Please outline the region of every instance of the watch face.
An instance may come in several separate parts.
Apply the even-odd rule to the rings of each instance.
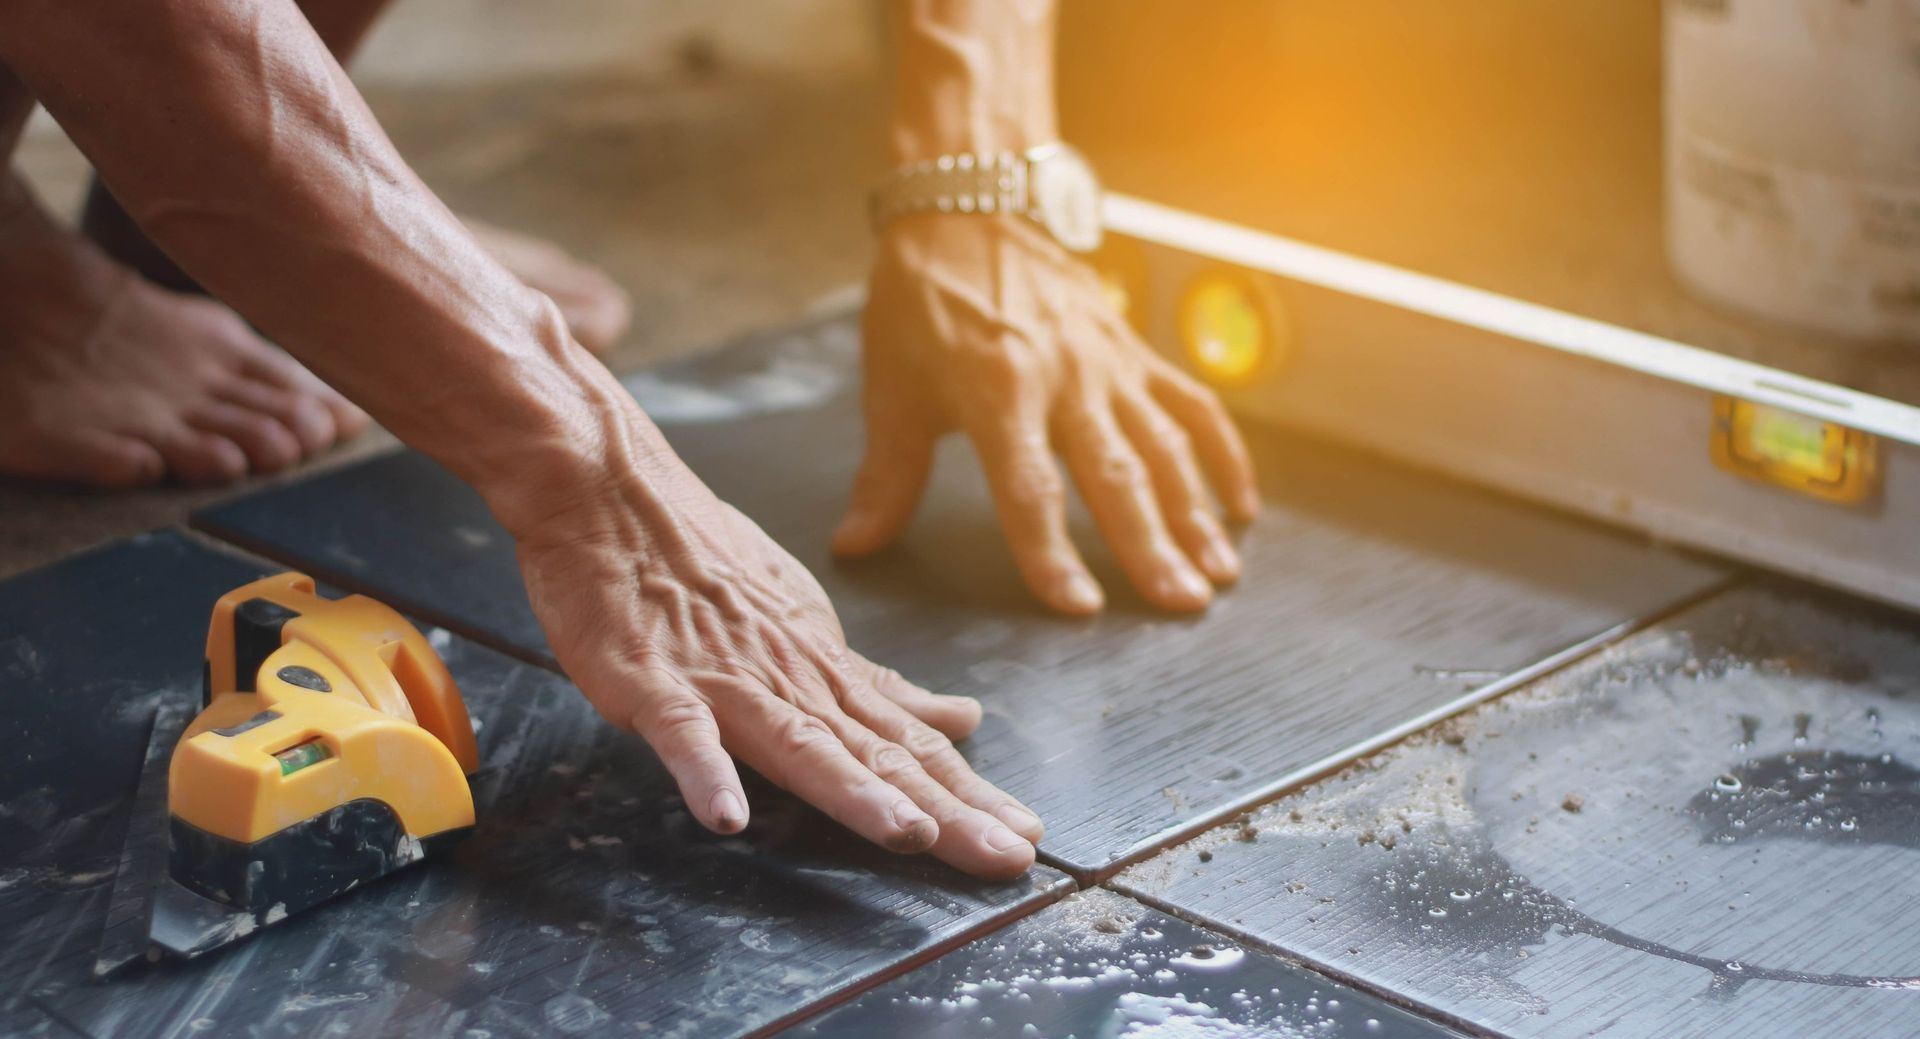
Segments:
[[[1030,198],[1041,222],[1064,247],[1077,252],[1091,251],[1100,245],[1103,233],[1099,184],[1089,165],[1072,149],[1061,147],[1036,160],[1031,168]]]

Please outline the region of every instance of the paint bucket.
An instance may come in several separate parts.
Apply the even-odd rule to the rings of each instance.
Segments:
[[[1666,231],[1669,260],[1682,281],[1706,299],[1761,317],[1838,336],[1920,342],[1920,0],[1665,0]]]

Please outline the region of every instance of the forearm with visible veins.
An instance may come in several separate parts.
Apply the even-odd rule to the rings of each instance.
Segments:
[[[1055,109],[1054,64],[1056,5],[1052,0],[894,0],[890,5],[897,62],[890,144],[895,162],[902,163],[958,152],[1018,151],[1058,139]]]

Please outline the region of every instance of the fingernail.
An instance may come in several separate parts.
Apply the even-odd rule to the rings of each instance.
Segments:
[[[1204,603],[1210,600],[1212,593],[1212,586],[1204,577],[1190,569],[1183,569],[1173,572],[1163,585],[1165,598],[1175,601]]]
[[[1215,540],[1206,546],[1202,553],[1202,562],[1209,575],[1216,580],[1230,580],[1238,573],[1239,563],[1237,555],[1224,540]]]
[[[1260,497],[1257,492],[1249,490],[1239,495],[1239,512],[1242,517],[1249,519],[1258,514],[1262,505]]]
[[[1019,806],[1011,804],[1004,804],[993,813],[1006,825],[1016,830],[1024,828],[1033,829],[1041,827],[1041,820],[1033,813]]]
[[[714,794],[710,801],[710,814],[719,828],[728,832],[734,832],[743,827],[747,816],[745,805],[739,797],[730,790],[722,789]]]
[[[1030,843],[1004,826],[995,826],[986,833],[985,840],[989,847],[1000,854],[1031,847]]]
[[[937,837],[938,827],[934,820],[910,801],[903,799],[894,805],[891,812],[892,820],[901,832],[890,845],[895,851],[916,852],[931,847]]]
[[[1062,588],[1062,598],[1069,607],[1076,610],[1090,611],[1099,609],[1103,603],[1103,595],[1097,583],[1086,573],[1074,573],[1067,578]]]

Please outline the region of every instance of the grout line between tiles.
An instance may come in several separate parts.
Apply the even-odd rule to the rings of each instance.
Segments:
[[[809,1020],[962,947],[984,938],[1058,903],[1081,889],[1069,874],[1045,893],[1031,904],[1022,903],[987,919],[932,947],[848,984],[802,1009],[794,1011],[773,1022],[745,1034],[741,1039],[761,1039]]]
[[[43,1014],[58,1027],[84,1039],[97,1039],[97,1035],[82,1028],[40,997],[31,995],[26,998],[26,1003]]]
[[[1195,821],[1182,823],[1141,841],[1123,855],[1090,871],[1058,866],[1087,886],[1101,885],[1125,869],[1191,839],[1235,817],[1291,793],[1432,726],[1552,674],[1749,581],[1750,571],[1740,571],[1644,616],[1615,625],[1437,707],[1293,771]]]
[[[1509,1039],[1505,1034],[1416,1000],[1397,991],[1340,970],[1319,960],[1307,957],[1230,924],[1210,919],[1159,898],[1125,887],[1102,884],[1103,887],[1189,924],[1224,934],[1248,946],[1325,977],[1334,982],[1370,995],[1422,1018],[1485,1039]]]

